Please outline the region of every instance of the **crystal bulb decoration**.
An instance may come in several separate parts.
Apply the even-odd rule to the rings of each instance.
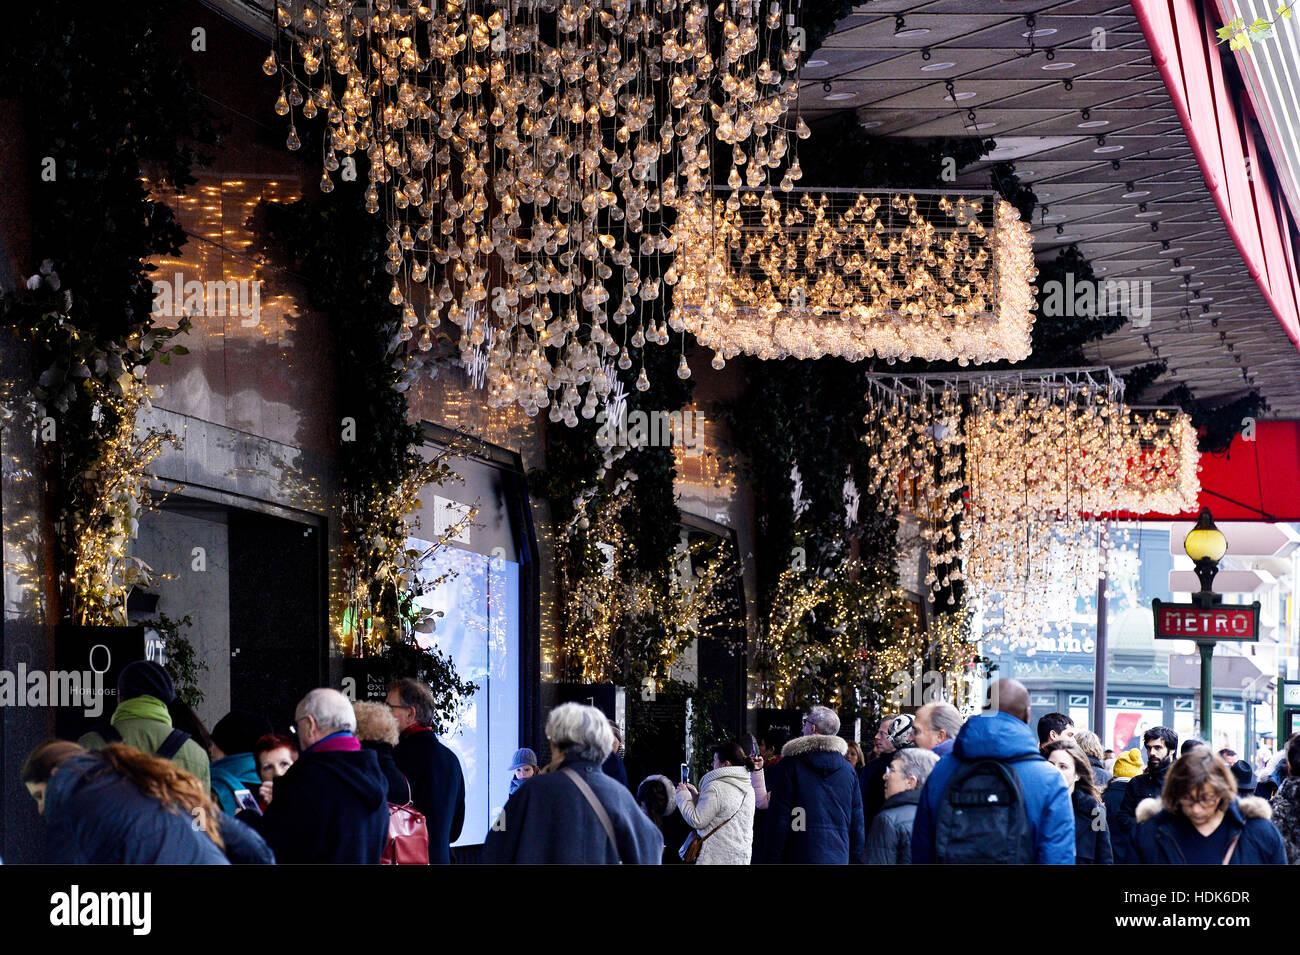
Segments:
[[[822,357],[953,360],[963,364],[1022,360],[1029,355],[1035,298],[1032,235],[1013,207],[992,193],[914,191],[903,194],[797,190],[785,182],[775,191],[736,193],[726,200],[680,202],[674,232],[677,285],[669,327],[690,332],[724,360],[743,352],[764,359]]]
[[[1123,383],[1104,368],[872,378],[869,389],[865,439],[872,456],[872,489],[918,520],[931,571],[926,582],[934,592],[962,580],[975,607],[996,611],[997,633],[1011,644],[1032,644],[1053,622],[1069,616],[1078,600],[1091,598],[1111,553],[1111,524],[1142,513],[1176,514],[1195,509],[1199,488],[1196,432],[1186,414],[1172,409],[1127,407],[1123,400]]]
[[[298,148],[298,120],[324,115],[321,188],[328,193],[339,180],[367,178],[363,202],[387,224],[387,271],[394,277],[389,299],[402,313],[403,326],[422,343],[444,321],[455,328],[463,363],[479,362],[490,407],[518,404],[531,415],[546,407],[551,418],[574,424],[614,387],[608,361],[622,359],[630,341],[667,343],[667,298],[677,276],[663,264],[675,249],[671,211],[679,204],[707,207],[712,200],[714,153],[730,158],[729,181],[762,192],[779,169],[798,170],[786,115],[797,97],[800,29],[783,2],[723,0],[714,7],[700,0],[439,0],[430,3],[279,0],[275,14],[279,42],[262,67],[281,81],[275,112],[290,119],[289,148]],[[808,133],[796,116],[796,136]]]

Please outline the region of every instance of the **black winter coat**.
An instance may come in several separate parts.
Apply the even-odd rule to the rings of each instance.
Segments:
[[[867,762],[858,773],[865,828],[869,830],[876,815],[880,810],[884,801],[883,779],[885,772],[896,756],[895,751],[876,756]]]
[[[770,798],[760,856],[755,863],[836,864],[861,863],[864,857],[865,830],[858,774],[844,756],[848,743],[840,737],[817,734],[795,738],[784,745],[777,773],[769,786]]]
[[[1131,832],[1137,823],[1136,812],[1138,805],[1144,800],[1153,798],[1159,799],[1168,769],[1164,766],[1158,775],[1153,775],[1147,770],[1132,778],[1126,787],[1116,819],[1119,824]]]
[[[380,769],[387,781],[387,802],[405,806],[414,796],[403,773],[398,769],[393,755],[394,747],[385,741],[365,740],[361,743],[363,749],[375,752],[378,759]]]
[[[1131,777],[1113,777],[1102,794],[1107,821],[1114,864],[1126,864],[1130,862],[1130,834],[1133,826],[1120,818],[1119,812]]]
[[[1272,812],[1267,802],[1259,797],[1237,798],[1228,808],[1221,825],[1231,827],[1229,839],[1240,836],[1229,863],[1236,865],[1286,864],[1286,855],[1281,836],[1271,820]],[[1139,864],[1162,865],[1178,865],[1187,864],[1178,842],[1173,816],[1163,808],[1159,800],[1151,799],[1140,804],[1137,814],[1139,822],[1132,834],[1133,862]]]
[[[512,795],[484,839],[483,863],[497,864],[661,864],[664,852],[664,837],[639,806],[629,790],[601,771],[597,763],[569,758],[561,765],[580,773],[609,816],[618,848],[612,845],[596,813],[574,782],[560,770],[537,775]]]
[[[465,815],[465,782],[459,758],[439,740],[430,728],[403,734],[393,754],[397,767],[408,779],[413,791],[415,808],[425,816],[429,834],[430,864],[450,864],[450,844],[460,838]]]
[[[308,749],[274,784],[271,803],[257,826],[280,863],[349,864],[378,864],[388,838],[389,814],[387,803],[388,783],[381,770],[375,753],[368,750],[319,752]]]
[[[913,826],[921,793],[920,788],[903,791],[885,799],[870,828],[865,851],[865,862],[872,865],[889,864],[911,865],[911,850]]]
[[[1076,789],[1071,795],[1075,823],[1076,841],[1076,865],[1110,865],[1115,861],[1112,850],[1111,835],[1108,830],[1106,808],[1081,791]]]

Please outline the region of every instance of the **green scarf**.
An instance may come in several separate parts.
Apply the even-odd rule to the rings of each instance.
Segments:
[[[110,724],[115,725],[124,720],[137,719],[159,721],[171,726],[172,720],[165,704],[157,698],[147,695],[143,695],[119,703],[111,717]]]

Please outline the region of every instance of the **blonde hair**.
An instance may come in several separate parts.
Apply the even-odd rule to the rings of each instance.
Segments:
[[[395,717],[388,705],[367,701],[353,703],[356,722],[355,736],[360,740],[366,740],[398,745],[399,733]]]

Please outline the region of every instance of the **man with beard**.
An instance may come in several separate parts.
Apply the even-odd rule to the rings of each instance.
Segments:
[[[1144,772],[1133,778],[1127,784],[1117,817],[1113,823],[1112,843],[1121,837],[1126,837],[1136,823],[1136,808],[1143,799],[1160,797],[1168,770],[1176,758],[1178,747],[1178,738],[1176,733],[1167,727],[1157,726],[1144,731],[1142,742],[1147,754],[1147,766]]]

